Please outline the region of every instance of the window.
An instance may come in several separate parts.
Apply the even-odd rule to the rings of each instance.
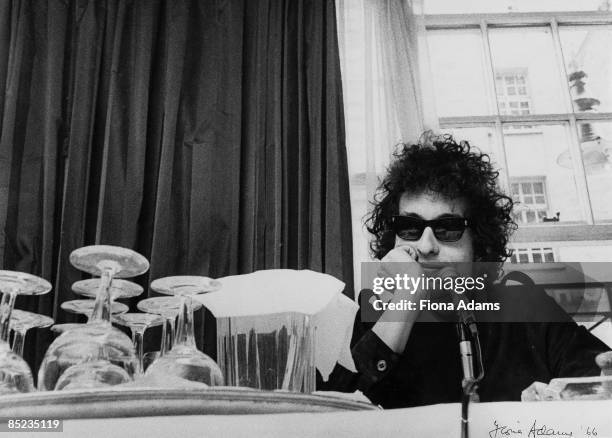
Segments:
[[[511,179],[511,191],[513,200],[515,203],[514,218],[517,223],[524,224],[546,222],[556,222],[560,220],[558,216],[548,218],[548,205],[546,197],[545,184],[545,177],[536,177],[532,179]]]
[[[484,0],[465,3],[440,0],[425,0],[424,7],[434,94],[441,129],[486,151],[500,171],[501,180],[506,190],[518,203],[514,213],[520,228],[525,226],[612,224],[612,205],[607,187],[612,187],[612,53],[612,15],[608,1],[569,1],[531,2],[523,0]],[[560,230],[557,236],[549,236],[553,240],[565,240]]]
[[[555,261],[554,252],[552,248],[549,247],[545,248],[518,248],[514,250],[513,254],[510,259],[510,263],[547,263]]]
[[[500,115],[525,115],[530,114],[531,102],[528,90],[527,75],[525,71],[518,72],[496,72],[496,89]]]

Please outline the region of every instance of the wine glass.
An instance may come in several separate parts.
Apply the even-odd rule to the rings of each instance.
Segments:
[[[70,260],[73,265],[81,270],[100,277],[96,298],[88,323],[83,326],[65,331],[55,339],[47,351],[39,371],[39,388],[47,390],[58,388],[95,387],[119,381],[116,366],[124,369],[131,379],[137,364],[133,343],[129,337],[111,324],[111,294],[113,279],[118,278],[127,278],[139,275],[147,271],[150,264],[143,256],[129,249],[113,246],[97,245],[77,249],[71,253]],[[72,369],[62,380],[61,385],[57,385],[62,374],[75,365],[82,365]],[[109,374],[108,379],[103,376],[104,372]]]
[[[0,275],[0,291],[2,295],[0,303],[0,394],[7,394],[33,391],[34,387],[32,373],[28,365],[21,356],[12,351],[9,345],[10,321],[17,295],[39,295],[47,293],[52,289],[51,284],[45,280],[34,275],[18,272],[1,270]]]
[[[11,321],[10,325],[14,335],[12,346],[13,351],[23,357],[24,342],[27,331],[32,328],[42,328],[51,326],[54,322],[53,319],[45,315],[38,314],[17,309],[14,309],[11,316]]]
[[[109,288],[112,302],[117,299],[123,299],[130,298],[141,295],[143,292],[143,288],[139,285],[133,282],[127,280],[114,278]],[[72,291],[76,294],[95,299],[101,283],[101,278],[93,278],[78,281],[72,284]]]
[[[166,323],[162,327],[162,331],[160,347],[158,354],[159,358],[171,349],[174,342],[175,334],[175,323],[181,307],[181,301],[180,297],[166,296],[161,297],[153,297],[142,300],[137,304],[137,308],[143,312],[160,315],[164,318]],[[193,312],[202,307],[201,302],[193,303]]]
[[[223,376],[218,364],[207,355],[197,349],[194,336],[192,296],[218,290],[221,286],[220,282],[206,277],[190,276],[173,276],[155,280],[151,284],[152,290],[162,294],[179,296],[181,300],[181,306],[178,318],[177,332],[175,338],[175,342],[171,350],[151,364],[147,370],[145,375],[160,378],[168,375],[180,377],[187,380],[204,383],[211,386],[218,385],[223,385]]]
[[[113,322],[121,325],[129,327],[132,333],[132,339],[137,353],[138,361],[138,366],[135,373],[139,376],[144,373],[143,350],[143,340],[146,329],[153,326],[161,325],[165,323],[164,319],[160,316],[146,313],[125,313],[114,316]]]
[[[63,302],[60,306],[62,309],[70,313],[77,314],[85,315],[89,319],[91,318],[94,310],[95,305],[95,301],[90,299],[84,299],[80,300],[72,300]],[[113,315],[125,313],[129,310],[128,306],[122,303],[113,302],[111,304],[111,314]]]

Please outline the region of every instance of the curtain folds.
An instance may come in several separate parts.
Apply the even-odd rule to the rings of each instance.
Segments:
[[[368,234],[363,226],[364,218],[371,209],[371,202],[398,143],[415,143],[425,130],[438,131],[438,122],[435,109],[433,89],[429,67],[426,35],[422,10],[423,0],[338,0],[338,22],[346,121],[353,214],[353,245],[355,253],[355,272],[359,271],[358,263],[369,259]],[[356,275],[355,284],[360,284],[360,278]]]
[[[83,275],[69,265],[68,256],[75,248],[95,243],[125,246],[143,253],[151,262],[151,270],[138,281],[144,285],[161,276],[187,274],[216,277],[270,268],[307,268],[331,274],[347,282],[347,293],[352,293],[351,221],[344,135],[344,122],[334,3],[322,0],[166,0],[11,0],[0,4],[0,228],[4,233],[3,268],[31,272],[51,280],[55,290],[46,297],[19,300],[18,307],[54,316],[59,323],[72,319],[58,308],[61,302],[75,298],[69,286]],[[51,339],[42,331],[36,337],[37,348],[27,353],[36,366]],[[214,330],[206,328],[207,345],[214,347]]]

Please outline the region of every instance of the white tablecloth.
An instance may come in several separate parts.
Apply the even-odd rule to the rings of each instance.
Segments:
[[[69,420],[64,421],[62,437],[84,437],[88,438],[105,437],[250,437],[372,437],[459,437],[460,406],[456,404],[443,404],[418,408],[378,411],[325,413],[222,416],[188,416]],[[523,437],[527,438],[572,436],[577,437],[612,437],[612,401],[565,401],[551,402],[517,403],[513,402],[472,404],[470,410],[470,437],[512,438]],[[51,437],[49,433],[30,434],[18,433],[18,437],[31,436]],[[515,431],[510,433],[508,427]]]

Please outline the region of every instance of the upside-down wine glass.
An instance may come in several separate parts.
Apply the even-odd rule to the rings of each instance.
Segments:
[[[113,322],[117,324],[129,327],[132,334],[132,338],[138,359],[138,363],[136,371],[136,374],[139,378],[144,372],[144,366],[143,359],[144,353],[143,349],[144,333],[147,328],[154,326],[165,324],[164,320],[161,316],[147,313],[125,313],[114,316]]]
[[[48,316],[22,310],[14,309],[12,313],[10,325],[14,335],[12,343],[12,350],[16,353],[23,357],[24,340],[27,332],[32,328],[43,328],[51,326],[54,322],[52,318]]]
[[[181,298],[172,296],[163,296],[161,297],[153,297],[142,300],[137,304],[137,308],[143,312],[159,315],[165,319],[165,323],[162,327],[162,332],[161,336],[160,349],[158,353],[159,358],[172,348],[174,342],[176,321],[181,307]],[[195,311],[202,307],[201,302],[192,303],[192,310]]]
[[[39,295],[47,293],[52,289],[51,284],[45,280],[34,275],[18,272],[1,270],[0,275],[0,291],[2,295],[0,303],[0,395],[7,394],[33,391],[34,387],[32,373],[28,365],[21,356],[12,351],[9,345],[10,323],[12,313],[17,295]]]
[[[148,270],[149,263],[143,256],[127,248],[102,245],[97,245],[77,249],[70,254],[70,261],[76,268],[101,278],[93,310],[87,324],[63,332],[51,345],[45,355],[39,371],[39,387],[44,390],[100,387],[121,383],[131,380],[137,364],[133,343],[129,337],[111,324],[111,294],[113,279],[118,278],[128,278],[142,274]]]
[[[176,322],[181,306],[181,298],[173,296],[162,296],[160,297],[153,297],[142,300],[137,304],[137,308],[143,312],[159,315],[164,318],[164,322],[162,329],[160,347],[159,351],[150,351],[144,354],[143,364],[145,370],[156,360],[164,355],[168,351],[170,351],[174,343]],[[202,306],[200,302],[192,303],[192,311],[199,310]]]
[[[161,378],[168,375],[182,378],[186,380],[203,383],[212,386],[223,385],[223,376],[218,364],[207,355],[197,349],[194,334],[192,296],[217,290],[221,287],[221,283],[206,277],[192,276],[173,276],[155,280],[151,284],[151,289],[162,294],[179,296],[181,300],[181,306],[178,318],[177,331],[174,344],[171,350],[151,364],[146,372],[146,376],[155,376]]]

